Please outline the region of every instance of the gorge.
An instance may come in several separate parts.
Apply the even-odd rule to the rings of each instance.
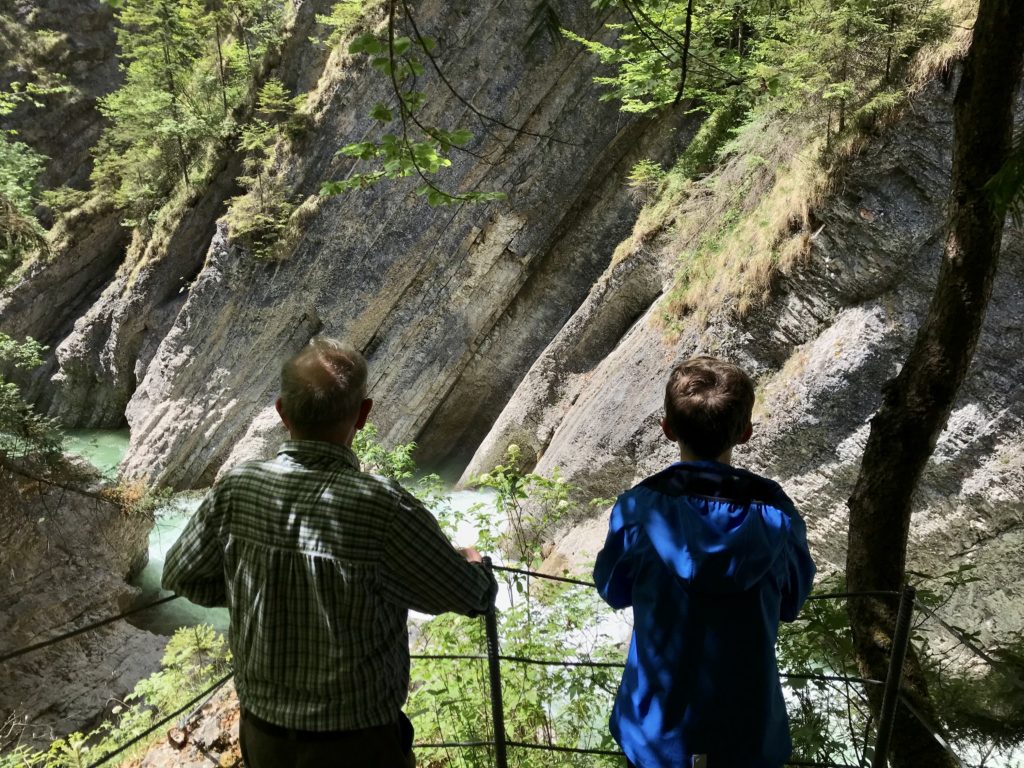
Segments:
[[[30,335],[48,346],[41,368],[9,374],[35,408],[68,428],[130,429],[120,481],[176,490],[202,489],[239,461],[272,455],[285,435],[273,407],[280,362],[319,333],[350,339],[369,359],[375,423],[386,446],[416,441],[418,464],[464,483],[502,461],[509,445],[519,446],[524,471],[562,472],[580,505],[551,532],[545,569],[583,573],[605,536],[608,506],[587,507],[589,499],[612,497],[675,459],[659,428],[666,371],[695,353],[727,357],[749,370],[758,383],[754,439],[736,452],[736,462],[780,481],[807,518],[812,549],[823,573],[841,573],[845,558],[847,506],[873,412],[909,349],[934,287],[944,240],[953,137],[952,100],[966,38],[954,30],[934,56],[906,61],[906,97],[842,147],[827,174],[816,161],[824,142],[807,123],[783,112],[761,113],[719,143],[702,172],[639,186],[629,180],[640,160],[670,169],[715,129],[690,100],[645,114],[624,113],[595,80],[611,70],[581,46],[532,34],[537,23],[532,3],[421,0],[414,4],[416,24],[437,41],[438,72],[423,75],[424,123],[471,126],[475,136],[440,177],[447,190],[501,190],[507,198],[482,204],[428,205],[410,178],[329,197],[320,195],[322,182],[352,174],[357,162],[337,150],[386,131],[368,112],[395,95],[367,59],[346,52],[356,35],[386,29],[385,3],[364,2],[360,19],[329,46],[331,0],[292,0],[278,46],[267,54],[258,77],[279,79],[290,94],[306,94],[300,129],[275,145],[270,172],[295,205],[271,253],[259,256],[233,237],[227,209],[243,191],[245,150],[230,140],[213,146],[197,183],[176,193],[144,226],[133,224],[89,182],[94,147],[108,122],[95,103],[121,84],[114,10],[97,0],[4,5],[6,26],[51,36],[34,61],[14,54],[8,31],[0,87],[27,79],[33,66],[64,73],[71,90],[44,96],[45,121],[26,107],[3,122],[49,159],[39,183],[76,189],[83,199],[64,213],[49,209],[49,256],[29,261],[0,292],[0,331],[18,340]],[[943,615],[989,644],[1019,639],[1024,623],[1024,228],[1008,221],[999,273],[977,355],[917,493],[910,543],[911,570],[936,576],[969,564],[978,578],[955,592]],[[75,612],[54,616],[48,600],[32,598],[21,577],[1,592],[10,605],[30,606],[0,628],[0,646],[17,646]],[[95,558],[111,563],[111,598],[89,608],[92,617],[123,606],[143,531],[133,522],[125,552],[74,552],[75,567]],[[586,0],[558,0],[558,23],[585,38],[612,44],[615,34]],[[130,655],[155,670],[160,643],[117,624],[106,643],[118,647],[113,670]],[[88,720],[98,694],[78,692],[73,715],[34,710],[31,716],[64,732]],[[26,574],[52,568],[47,544],[33,535],[22,565]],[[92,689],[120,696],[132,684],[104,669]],[[74,664],[63,658],[35,664],[18,682],[28,691],[47,665]],[[101,652],[96,644],[78,650],[79,666]],[[66,521],[77,538],[93,538],[80,521]],[[0,562],[15,562],[13,540]],[[5,714],[25,704],[1,701]]]

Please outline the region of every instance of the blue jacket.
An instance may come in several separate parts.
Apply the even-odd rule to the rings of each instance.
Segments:
[[[641,768],[688,768],[692,755],[707,754],[709,768],[779,768],[789,757],[792,745],[774,651],[779,621],[794,621],[811,588],[815,570],[806,542],[805,523],[778,484],[747,471],[710,461],[676,463],[620,496],[613,510],[607,540],[595,563],[594,576],[600,594],[614,608],[634,607],[634,630],[624,673],[610,721],[611,732],[632,762]]]

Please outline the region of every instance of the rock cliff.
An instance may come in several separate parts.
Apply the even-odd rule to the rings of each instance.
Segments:
[[[82,466],[62,471],[54,483],[38,481],[34,470],[5,462],[0,478],[0,557],[0,602],[4,607],[0,630],[0,650],[8,652],[127,610],[137,593],[125,581],[146,563],[150,518],[127,515],[120,506],[99,496]],[[158,666],[166,639],[119,621],[4,663],[0,668],[0,750],[18,742],[45,747],[51,739],[91,724],[103,713],[111,699],[122,697]]]
[[[623,181],[637,159],[670,162],[698,128],[682,109],[653,119],[627,118],[597,96],[594,59],[571,45],[528,48],[530,4],[421,1],[414,9],[421,29],[439,40],[440,65],[460,95],[521,133],[480,121],[432,73],[425,76],[426,119],[447,127],[466,123],[477,136],[439,180],[451,190],[504,190],[509,199],[483,206],[428,207],[406,182],[325,199],[316,194],[323,179],[344,178],[354,167],[336,148],[385,131],[367,115],[374,102],[391,99],[385,80],[339,48],[326,57],[308,43],[327,0],[300,1],[281,58],[269,65],[294,91],[309,93],[308,126],[282,152],[277,167],[298,207],[277,258],[259,260],[231,239],[222,217],[241,159],[225,151],[209,185],[168,214],[150,239],[122,232],[99,203],[61,224],[60,257],[33,266],[23,281],[0,296],[0,328],[41,338],[57,350],[32,392],[37,402],[69,425],[115,425],[126,416],[133,433],[124,475],[180,487],[208,485],[223,466],[272,451],[283,436],[272,409],[278,364],[318,332],[348,337],[370,358],[376,420],[387,442],[418,440],[424,465],[469,474],[489,468],[514,441],[539,472],[558,467],[590,496],[611,496],[673,458],[658,429],[663,380],[672,363],[699,351],[731,357],[759,378],[757,435],[736,460],[781,480],[806,512],[816,553],[824,564],[842,564],[846,500],[882,383],[898,369],[930,294],[941,249],[951,149],[950,93],[937,84],[925,89],[846,161],[839,184],[783,228],[782,244],[737,279],[763,283],[753,294],[738,293],[710,275],[702,306],[681,313],[671,293],[682,264],[679,232],[695,232],[724,211],[696,200],[681,201],[656,228],[642,219]],[[1021,538],[1024,488],[1021,308],[1022,235],[1012,230],[978,357],[919,493],[912,548],[918,568],[934,572],[948,562],[977,562],[993,579],[967,588],[954,608],[966,623],[1020,627],[1021,582],[1014,549]],[[604,520],[591,520],[563,533],[562,555],[585,561],[603,537]],[[587,2],[567,0],[559,5],[562,22],[582,34],[604,35]],[[704,185],[711,199],[731,182],[726,168]],[[773,158],[757,191],[772,191]]]
[[[13,82],[30,82],[63,89],[42,97],[41,108],[25,102],[3,120],[3,128],[17,130],[19,138],[48,159],[38,181],[40,189],[64,188],[81,191],[88,189],[93,149],[106,123],[97,107],[97,99],[117,89],[123,78],[116,59],[116,43],[111,6],[97,0],[18,2],[11,0],[0,4],[0,87],[6,88]],[[71,332],[75,320],[84,313],[115,273],[131,234],[120,225],[121,213],[95,197],[56,222],[52,222],[53,212],[44,207],[40,210],[44,223],[51,225],[52,257],[31,265],[23,278],[0,293],[0,328],[16,338],[30,335],[45,344],[54,345]],[[52,356],[36,379],[44,382],[56,369]]]
[[[710,314],[688,314],[674,331],[666,331],[667,297],[659,295],[658,264],[664,274],[678,263],[672,234],[631,240],[621,261],[603,275],[579,309],[534,364],[470,464],[466,475],[485,470],[512,441],[537,458],[536,471],[546,474],[556,467],[582,487],[584,497],[611,497],[678,457],[659,429],[666,374],[676,362],[698,353],[724,356],[743,364],[759,381],[753,440],[735,451],[734,461],[779,480],[807,516],[812,548],[824,570],[841,569],[845,559],[846,510],[872,414],[880,404],[881,385],[896,373],[907,353],[934,286],[943,245],[952,145],[951,92],[935,84],[916,96],[899,117],[850,160],[839,185],[816,205],[810,226],[795,227],[788,239],[800,245],[801,257],[775,273],[760,305],[746,312],[726,290],[712,297]],[[962,590],[947,609],[961,622],[981,631],[985,640],[1024,628],[1019,544],[1024,533],[1024,399],[1022,351],[1024,232],[1008,224],[1001,268],[975,361],[917,495],[910,547],[911,567],[934,576],[965,562],[977,565],[983,580]],[[563,531],[558,559],[582,566],[598,550],[606,532],[605,516]]]
[[[352,162],[334,157],[338,146],[380,130],[366,115],[369,104],[389,99],[384,80],[335,52],[311,96],[312,128],[293,145],[283,170],[299,199],[299,236],[280,260],[258,261],[229,241],[221,227],[152,359],[123,360],[89,383],[103,394],[60,398],[85,414],[121,381],[139,381],[126,410],[134,439],[123,472],[178,487],[208,483],[228,457],[233,462],[282,437],[271,411],[279,363],[318,331],[348,337],[370,358],[377,419],[388,440],[420,439],[427,462],[465,461],[530,364],[584,298],[591,282],[606,266],[614,244],[628,232],[637,210],[622,182],[633,164],[643,156],[671,157],[696,123],[680,110],[653,121],[626,120],[596,98],[593,59],[566,45],[537,55],[525,49],[530,9],[518,5],[426,2],[417,6],[418,25],[438,40],[447,79],[481,111],[530,133],[516,133],[484,123],[468,153],[460,153],[442,183],[454,189],[503,190],[509,201],[486,206],[428,207],[407,183],[324,200],[316,194],[323,179],[345,176]],[[465,112],[457,97],[435,79],[425,86],[431,113],[423,118],[441,123]],[[100,342],[78,335],[60,345],[58,378],[84,379],[74,368]],[[571,23],[596,33],[600,27],[585,3],[569,3]],[[125,388],[108,401],[124,404]]]
[[[18,131],[20,138],[49,159],[39,182],[42,188],[51,189],[65,185],[77,189],[86,189],[92,166],[91,152],[104,126],[96,108],[97,98],[116,90],[122,79],[116,56],[116,40],[111,6],[96,0],[41,0],[29,3],[16,0],[4,0],[0,5],[4,20],[0,27],[0,86],[5,88],[13,82],[60,86],[61,90],[42,97],[43,107],[23,104],[4,121],[6,126]],[[46,113],[46,119],[40,119],[40,109]]]

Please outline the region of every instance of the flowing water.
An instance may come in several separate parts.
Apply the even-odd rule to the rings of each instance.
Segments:
[[[198,505],[200,497],[195,494],[186,493],[176,495],[169,503],[155,512],[155,522],[149,536],[149,559],[145,569],[129,582],[141,590],[134,606],[144,605],[171,593],[160,589],[160,579],[166,552],[177,538]],[[115,481],[118,467],[129,445],[129,430],[92,430],[71,430],[67,432],[64,447],[66,452],[86,459],[108,480]],[[228,624],[227,610],[222,608],[212,609],[202,608],[182,598],[131,616],[127,620],[135,626],[163,635],[170,635],[179,627],[203,623],[211,624],[220,631],[226,631]]]
[[[202,493],[186,492],[177,495],[166,505],[156,510],[154,526],[149,535],[149,560],[143,571],[130,582],[141,590],[134,606],[144,605],[171,594],[159,587],[166,553],[177,539],[201,501]],[[178,599],[131,616],[126,620],[138,627],[156,633],[169,636],[178,628],[202,623],[211,624],[219,631],[227,631],[229,623],[228,611],[223,608],[204,608],[184,599]],[[67,452],[84,458],[92,464],[109,480],[115,480],[118,466],[128,448],[128,430],[74,430],[68,432],[64,447]],[[493,513],[493,493],[461,490],[452,492],[447,499],[453,510],[464,512],[481,503]],[[454,538],[456,546],[472,546],[476,540],[476,529],[468,519],[458,526]]]
[[[194,493],[183,493],[175,496],[169,503],[156,511],[154,526],[149,535],[149,560],[144,570],[130,582],[142,590],[135,604],[143,605],[173,593],[161,589],[160,582],[166,553],[177,539],[200,503],[202,497]],[[169,636],[179,628],[203,623],[212,625],[217,631],[226,632],[230,623],[227,608],[205,608],[182,598],[175,600],[129,617],[128,621],[134,625],[152,632]]]
[[[129,442],[129,432],[126,428],[122,430],[84,429],[82,430],[70,430],[65,433],[64,450],[68,453],[84,458],[91,464],[108,480],[115,480],[118,466],[127,450]]]

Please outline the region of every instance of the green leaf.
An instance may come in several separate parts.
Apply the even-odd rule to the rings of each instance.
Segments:
[[[394,117],[393,111],[384,104],[379,101],[373,108],[370,113],[371,117],[376,120],[385,123],[392,121]]]
[[[321,184],[320,191],[320,196],[332,196],[340,194],[348,189],[346,182],[342,181],[325,181]]]
[[[410,111],[417,111],[426,102],[426,96],[422,92],[414,91],[408,91],[402,94],[402,99]]]
[[[462,146],[471,141],[473,137],[473,133],[467,129],[461,128],[448,134],[448,139],[452,145]]]
[[[386,46],[374,35],[370,33],[366,33],[354,39],[350,44],[348,50],[349,54],[358,54],[362,53],[374,55],[382,53],[386,50]]]
[[[394,66],[391,59],[386,56],[379,56],[372,59],[371,63],[372,67],[388,75],[392,74],[394,70]]]
[[[346,156],[355,157],[366,160],[376,156],[379,147],[371,142],[360,142],[343,146],[337,153]]]
[[[392,49],[395,56],[401,56],[411,47],[412,43],[411,39],[406,36],[395,38],[392,44]]]

